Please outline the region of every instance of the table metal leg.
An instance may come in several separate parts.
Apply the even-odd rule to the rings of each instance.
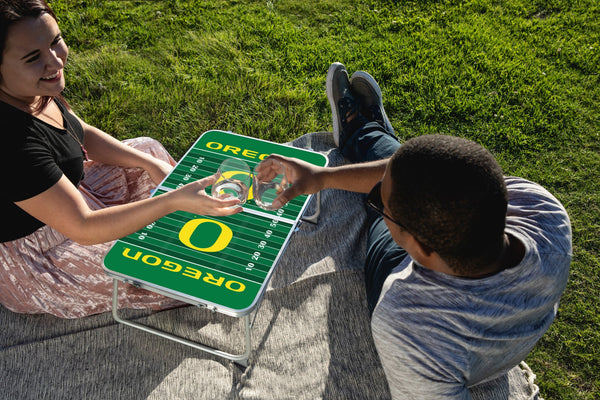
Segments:
[[[314,224],[318,224],[318,220],[321,210],[321,192],[317,192],[315,202],[316,200],[316,209],[313,215],[309,216],[305,216],[301,217],[301,221],[308,222]]]
[[[245,336],[245,348],[244,353],[238,355],[225,352],[169,333],[153,328],[149,326],[121,318],[118,314],[118,288],[119,280],[114,278],[113,280],[112,316],[118,322],[141,330],[194,348],[202,351],[228,359],[244,367],[248,367],[248,362],[251,349],[251,334],[250,330],[251,326],[249,313],[244,316]]]

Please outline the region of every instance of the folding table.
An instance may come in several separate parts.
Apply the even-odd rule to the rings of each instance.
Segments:
[[[231,360],[246,367],[251,349],[251,312],[255,316],[271,276],[310,200],[310,196],[299,196],[278,211],[265,211],[254,204],[251,191],[241,213],[224,217],[210,217],[178,211],[153,222],[135,233],[116,241],[104,259],[104,269],[113,279],[113,316],[118,322]],[[232,354],[146,325],[121,318],[118,312],[118,299],[119,281],[159,293],[172,298],[233,317],[244,318],[245,341],[243,354]],[[235,157],[246,161],[251,169],[267,156],[274,153],[302,159],[317,166],[327,166],[327,158],[319,153],[223,131],[212,130],[202,134],[152,195],[159,196],[184,184],[214,174],[224,158]]]

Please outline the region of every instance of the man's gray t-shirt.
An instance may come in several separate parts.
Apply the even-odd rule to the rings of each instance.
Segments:
[[[439,398],[470,399],[469,388],[504,374],[524,359],[551,324],[556,314],[559,299],[565,288],[572,254],[570,221],[564,208],[550,193],[540,186],[519,178],[506,178],[509,197],[506,232],[521,241],[525,247],[525,255],[519,265],[485,278],[467,279],[436,272],[417,265],[408,256],[387,278],[372,320],[373,337],[388,380],[392,396],[399,399],[435,399]]]

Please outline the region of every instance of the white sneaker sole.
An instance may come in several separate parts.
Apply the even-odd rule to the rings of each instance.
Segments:
[[[340,128],[339,123],[340,117],[338,113],[338,109],[337,105],[334,100],[333,95],[333,79],[336,69],[337,71],[340,67],[345,68],[340,62],[336,62],[331,64],[328,70],[326,82],[326,89],[327,95],[332,113],[333,136],[336,146],[339,146]]]

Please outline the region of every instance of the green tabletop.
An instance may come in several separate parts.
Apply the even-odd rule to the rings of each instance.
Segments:
[[[180,211],[167,215],[135,233],[116,241],[104,259],[104,268],[110,276],[180,299],[189,303],[205,306],[226,314],[240,316],[251,312],[257,304],[293,231],[309,201],[309,196],[299,196],[278,211],[266,211],[254,204],[251,191],[242,213],[224,217],[203,216]],[[222,131],[213,130],[203,133],[152,195],[157,196],[190,182],[215,173],[223,160],[231,156],[246,161],[251,169],[267,156],[274,153],[302,159],[315,165],[327,166],[327,158],[319,153]]]

